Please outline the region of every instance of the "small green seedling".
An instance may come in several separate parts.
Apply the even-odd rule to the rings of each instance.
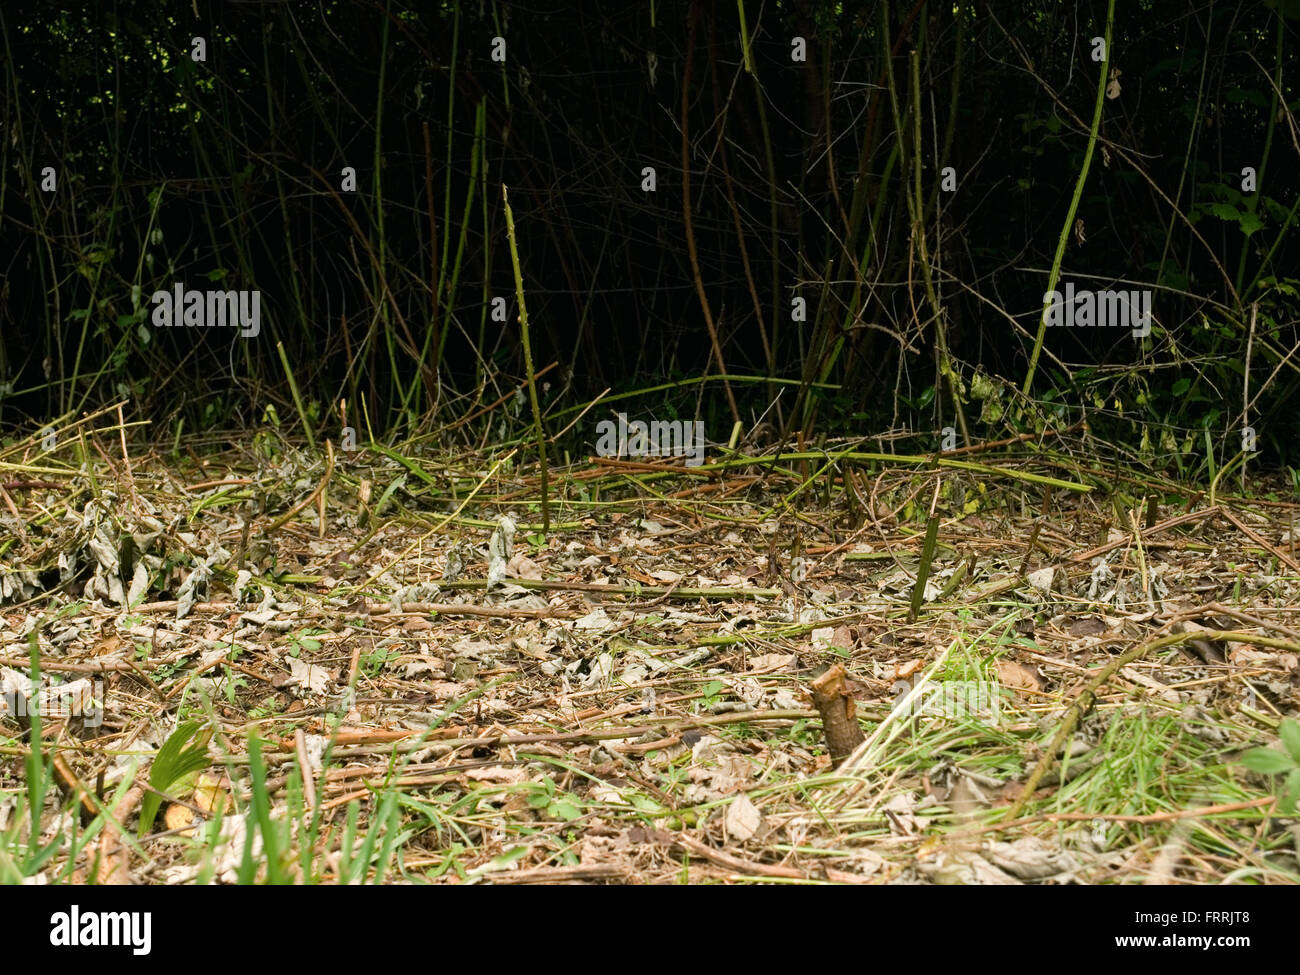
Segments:
[[[1260,747],[1252,748],[1243,754],[1241,760],[1248,769],[1263,774],[1286,775],[1279,799],[1280,811],[1286,815],[1293,815],[1297,807],[1297,801],[1300,797],[1300,723],[1293,719],[1286,719],[1281,722],[1279,732],[1283,748],[1275,749]]]

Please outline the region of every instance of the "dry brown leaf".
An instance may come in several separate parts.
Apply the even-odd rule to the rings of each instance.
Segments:
[[[164,812],[163,819],[167,830],[179,830],[178,836],[189,837],[194,835],[193,827],[196,822],[196,817],[192,810],[185,806],[177,803],[169,803]]]
[[[757,835],[764,827],[764,818],[758,809],[746,795],[742,793],[728,805],[724,819],[727,835],[731,841],[742,843]]]
[[[229,812],[233,808],[229,794],[230,784],[228,777],[205,772],[199,776],[193,796],[193,803],[208,814],[220,807],[223,812]]]
[[[749,673],[753,674],[785,671],[793,669],[797,658],[795,654],[767,653],[749,657]]]
[[[922,669],[924,665],[924,661],[920,659],[914,659],[898,664],[895,670],[895,678],[904,680],[915,674]]]
[[[519,784],[527,780],[528,775],[527,770],[520,768],[511,768],[500,766],[488,766],[469,770],[464,775],[464,779],[485,783]]]
[[[1105,632],[1107,628],[1105,623],[1096,617],[1086,616],[1075,620],[1068,626],[1067,631],[1071,636],[1077,637],[1098,635]]]
[[[1000,682],[1003,686],[1021,690],[1041,691],[1045,686],[1045,682],[1036,669],[1027,667],[1007,658],[999,658],[994,664]]]
[[[540,580],[543,576],[541,569],[534,561],[522,554],[514,554],[506,565],[507,575],[511,577],[532,580]]]

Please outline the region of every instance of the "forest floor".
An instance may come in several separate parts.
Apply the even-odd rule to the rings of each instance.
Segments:
[[[712,457],[698,468],[598,459],[550,472],[550,531],[543,532],[540,478],[515,469],[510,454],[443,456],[416,446],[303,452],[269,436],[230,438],[226,451],[176,456],[128,447],[122,429],[83,421],[47,453],[35,437],[0,449],[0,674],[9,713],[0,717],[0,880],[170,884],[250,881],[516,883],[1294,883],[1300,880],[1300,822],[1286,804],[1293,719],[1300,710],[1300,565],[1289,485],[1250,484],[1251,501],[1079,463],[1096,445],[1060,440],[1034,452],[881,458],[854,444],[768,457]],[[36,665],[40,705],[23,703]]]

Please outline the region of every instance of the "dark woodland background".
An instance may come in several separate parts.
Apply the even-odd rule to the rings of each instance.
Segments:
[[[287,424],[295,421],[291,375],[315,432],[337,438],[339,399],[364,412],[375,435],[432,428],[511,395],[526,373],[500,186],[510,187],[536,369],[552,433],[598,393],[643,392],[596,408],[591,423],[615,409],[707,418],[711,434],[764,417],[777,434],[913,432],[926,450],[962,407],[968,440],[1089,420],[1092,428],[1160,468],[1212,441],[1231,455],[1244,422],[1256,428],[1265,465],[1296,464],[1298,289],[1297,3],[1118,2],[1109,49],[1119,97],[1104,99],[1097,143],[1062,260],[1062,277],[1082,288],[1152,288],[1156,327],[1142,342],[1117,329],[1051,329],[1033,374],[1029,365],[1047,280],[1085,155],[1101,71],[1091,41],[1107,32],[1107,3],[743,2],[683,2],[158,2],[122,0],[4,7],[0,185],[0,427],[23,427],[121,398],[166,434],[264,424],[268,405]],[[262,291],[262,334],[247,340],[228,329],[154,328],[148,296],[173,284]],[[490,434],[520,433],[530,418],[511,409]],[[1257,170],[1258,191],[1242,192],[1243,168]],[[807,299],[807,321],[792,321],[793,298]],[[807,61],[792,61],[793,38],[806,38]],[[343,167],[356,168],[356,192],[342,190]],[[494,297],[506,299],[507,322],[491,318]],[[40,188],[44,166],[57,172],[55,192]],[[940,189],[943,168],[954,168],[956,190]],[[492,60],[494,37],[505,38],[505,62]],[[654,167],[656,190],[643,190],[643,168]],[[204,39],[206,61],[192,59],[194,37]]]

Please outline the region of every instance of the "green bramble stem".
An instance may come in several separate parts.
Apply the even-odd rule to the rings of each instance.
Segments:
[[[1074,221],[1098,138],[1098,133],[1109,75],[1115,6],[1115,0],[1109,0],[1104,38],[1106,59],[1101,66],[1093,117],[1088,141],[1076,185],[1058,242],[1049,277],[1047,292],[1053,291],[1059,278],[1061,265],[1070,230],[1074,225]],[[1031,387],[1044,341],[1047,324],[1046,315],[1049,303],[1045,301],[1030,358],[1021,389],[1022,394],[1028,395]]]
[[[531,351],[529,326],[513,216],[508,200],[507,186],[502,183],[502,193],[506,219],[508,240],[516,288],[529,393],[541,468],[543,533],[549,533],[549,483],[546,446],[536,386],[533,362]]]

